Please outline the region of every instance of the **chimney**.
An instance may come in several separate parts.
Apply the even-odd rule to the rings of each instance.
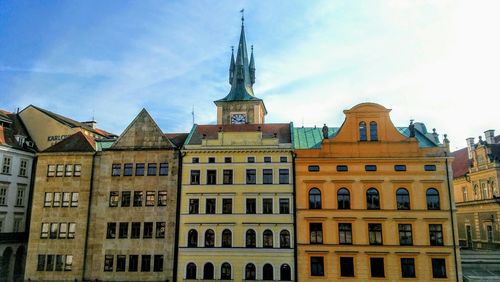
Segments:
[[[91,121],[87,121],[81,122],[84,124],[92,128],[92,129],[96,129],[96,124],[97,122],[93,120]]]
[[[489,130],[488,130],[484,132],[485,136],[485,140],[488,144],[492,144],[496,143],[494,141],[494,131],[495,130],[491,129]]]
[[[467,144],[468,158],[471,159],[472,159],[472,152],[474,144],[474,137],[470,137],[466,139]]]

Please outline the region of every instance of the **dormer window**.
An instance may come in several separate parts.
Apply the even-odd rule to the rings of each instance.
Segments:
[[[367,141],[367,138],[366,123],[363,121],[359,123],[359,140],[362,141]]]

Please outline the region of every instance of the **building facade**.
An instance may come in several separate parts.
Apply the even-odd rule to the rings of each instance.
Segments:
[[[298,275],[300,281],[331,280],[364,281],[379,279],[393,281],[412,279],[423,281],[440,280],[457,281],[461,279],[461,270],[459,266],[458,240],[454,240],[453,194],[449,191],[447,171],[451,172],[451,160],[445,153],[447,149],[419,129],[423,125],[397,128],[391,122],[388,109],[376,104],[364,103],[345,111],[346,118],[341,128],[294,128],[294,144],[296,156],[296,196]]]
[[[485,141],[480,135],[479,140],[476,144],[473,137],[467,139],[467,147],[456,151],[452,153],[455,160],[453,164],[453,184],[457,208],[458,230],[460,245],[465,248],[474,249],[500,249],[500,231],[499,227],[500,209],[500,196],[498,183],[500,176],[500,136],[494,136],[494,130],[485,131]]]

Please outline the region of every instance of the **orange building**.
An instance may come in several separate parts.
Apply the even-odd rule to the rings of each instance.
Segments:
[[[409,127],[396,128],[390,120],[389,110],[378,104],[364,103],[345,111],[346,119],[340,128],[294,128],[293,136],[296,153],[296,163],[297,267],[299,281],[333,281],[339,279],[350,281],[384,280],[391,281],[409,280],[420,281],[434,280],[457,281],[462,279],[458,246],[454,224],[455,216],[449,205],[453,202],[453,195],[450,191],[451,159],[447,156],[447,139],[440,145],[437,133],[428,133],[422,123],[411,123]]]

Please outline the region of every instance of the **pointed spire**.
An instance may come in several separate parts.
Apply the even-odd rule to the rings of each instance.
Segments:
[[[232,51],[231,58],[229,72],[229,84],[232,85],[234,77],[235,66],[234,53],[234,46],[231,46],[231,53]]]
[[[253,51],[253,45],[251,45],[251,53],[249,69],[250,73],[250,78],[252,87],[255,82],[255,65]]]

